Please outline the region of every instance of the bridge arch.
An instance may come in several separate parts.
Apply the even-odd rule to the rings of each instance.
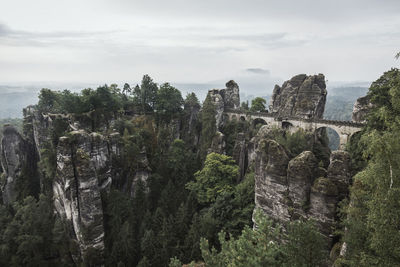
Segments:
[[[326,126],[323,126],[319,127],[315,130],[316,132],[321,131],[325,131],[325,133],[328,139],[328,145],[331,151],[334,151],[339,149],[340,148],[340,144],[341,138],[340,140],[340,135],[336,130],[331,127]]]
[[[298,117],[291,117],[283,119],[276,116],[276,114],[266,113],[261,112],[257,113],[245,113],[238,110],[225,110],[230,120],[237,119],[237,122],[246,121],[252,122],[253,125],[261,122],[271,126],[275,126],[292,132],[301,128],[307,132],[315,132],[321,128],[331,128],[331,133],[336,132],[339,136],[339,149],[344,149],[346,144],[350,139],[353,135],[362,130],[363,125],[365,124],[348,121],[337,121],[313,118],[314,119],[310,119]]]
[[[283,121],[282,124],[282,129],[287,130],[289,130],[293,128],[294,126],[291,122],[287,121]]]
[[[253,127],[255,127],[259,124],[263,125],[267,125],[268,124],[264,119],[260,118],[256,118],[254,119],[253,119],[252,123]]]

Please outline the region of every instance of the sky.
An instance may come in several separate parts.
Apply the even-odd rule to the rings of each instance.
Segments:
[[[127,0],[0,0],[0,84],[53,82],[64,83],[69,82],[99,84],[109,83],[138,82],[144,74],[148,74],[158,82],[169,82],[194,87],[198,84],[223,85],[227,80],[234,79],[251,94],[264,89],[270,91],[275,83],[280,83],[299,73],[314,74],[323,73],[331,84],[375,81],[385,71],[400,65],[400,60],[395,60],[394,55],[400,51],[400,0],[337,0],[333,1],[315,0],[278,1],[262,0],[169,0],[147,1]]]

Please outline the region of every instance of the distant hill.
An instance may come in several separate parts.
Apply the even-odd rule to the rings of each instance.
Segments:
[[[0,119],[7,118],[22,118],[22,109],[28,105],[36,103],[39,89],[33,89],[25,91],[8,92],[4,92],[5,87],[0,87]]]
[[[92,84],[57,84],[45,83],[47,84],[24,85],[16,86],[0,85],[0,119],[9,118],[22,118],[22,109],[27,106],[32,104],[36,104],[38,100],[37,97],[41,88],[49,88],[55,90],[63,90],[67,88],[73,91],[77,91],[84,88],[97,88],[98,85]],[[357,98],[366,94],[368,87],[343,87],[328,88],[328,94],[324,117],[327,119],[342,120],[351,120],[351,114],[353,105]],[[219,84],[179,84],[172,84],[182,91],[184,96],[189,92],[194,91],[200,100],[203,101],[209,89],[223,87]],[[267,90],[256,95],[255,93],[247,94],[246,87],[244,86],[244,92],[241,93],[241,101],[248,101],[251,105],[251,100],[257,96],[261,96],[267,100],[267,107],[269,104],[269,99],[270,95]]]
[[[332,120],[351,120],[352,114],[353,106],[358,97],[365,96],[369,88],[365,87],[338,87],[336,88],[332,88],[328,89],[328,93],[327,100],[325,107],[324,118]]]

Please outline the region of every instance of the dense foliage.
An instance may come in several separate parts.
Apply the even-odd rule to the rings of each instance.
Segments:
[[[292,222],[288,225],[288,229],[285,234],[281,227],[277,226],[258,210],[255,215],[255,220],[258,228],[254,229],[246,226],[238,238],[228,235],[223,230],[217,235],[222,249],[210,248],[209,242],[203,238],[201,240],[201,249],[203,258],[206,266],[215,266],[219,267],[228,266],[236,266],[240,267],[251,266],[320,266],[325,264],[326,257],[325,244],[323,237],[316,229],[312,221],[298,221]],[[176,258],[172,258],[169,267],[182,266],[181,262]],[[192,267],[196,264],[191,263]]]
[[[400,223],[400,147],[399,143],[400,137],[400,70],[392,69],[384,74],[370,86],[369,93],[373,107],[368,116],[366,128],[359,137],[353,139],[350,147],[353,157],[360,160],[364,160],[365,164],[357,163],[359,167],[367,166],[354,177],[354,182],[351,188],[350,202],[344,209],[346,216],[345,222],[346,228],[344,239],[347,245],[347,251],[345,256],[339,263],[348,266],[398,266],[400,261],[400,237],[399,233]],[[354,149],[358,147],[364,149]]]
[[[251,105],[250,111],[255,112],[262,112],[266,111],[266,100],[264,98],[260,97],[256,97],[256,98],[252,100]]]
[[[38,164],[41,194],[26,192],[20,195],[17,201],[9,205],[0,205],[0,266],[72,266],[76,263],[86,266],[168,266],[181,266],[181,263],[203,262],[208,266],[320,266],[326,264],[328,249],[324,239],[317,231],[312,221],[304,220],[280,226],[258,213],[255,217],[257,227],[253,229],[252,217],[254,208],[254,167],[249,165],[244,176],[235,160],[235,145],[239,135],[247,141],[254,137],[262,124],[231,120],[220,127],[225,141],[225,154],[211,152],[210,147],[217,131],[215,106],[209,96],[201,106],[194,92],[183,98],[179,90],[167,83],[159,86],[146,74],[140,84],[133,87],[126,83],[122,90],[116,85],[105,85],[95,89],[85,89],[80,93],[73,93],[67,90],[60,92],[42,89],[37,107],[41,113],[68,113],[76,116],[88,131],[110,133],[117,130],[121,137],[121,157],[112,160],[118,172],[113,179],[110,191],[103,191],[101,197],[104,215],[105,243],[104,261],[93,251],[87,250],[82,262],[72,256],[80,247],[71,237],[71,229],[53,212],[52,185],[56,169],[56,150],[59,138],[66,133],[69,125],[56,118]],[[355,172],[361,171],[355,176],[349,201],[343,203],[343,240],[347,245],[347,253],[334,264],[348,266],[395,266],[399,263],[400,178],[400,119],[400,71],[395,69],[386,73],[372,85],[369,91],[374,107],[369,116],[367,128],[359,135],[354,136],[348,147]],[[305,150],[312,150],[324,168],[330,162],[325,131],[321,131],[313,135],[300,131],[293,133],[275,129],[265,138],[272,138],[284,146],[289,157],[293,158]],[[146,181],[133,182],[134,175],[145,166],[151,173]],[[257,99],[252,102],[251,111],[265,111],[265,102]],[[249,110],[248,103],[243,103],[242,110]],[[21,127],[28,137],[32,133]]]
[[[251,225],[254,191],[254,177],[251,172],[243,180],[238,180],[238,167],[230,156],[212,153],[205,159],[210,142],[215,133],[215,106],[207,99],[200,114],[200,103],[194,93],[188,94],[184,101],[179,90],[167,83],[159,86],[146,74],[140,84],[132,88],[126,83],[121,91],[116,85],[105,85],[95,89],[85,89],[78,93],[41,89],[37,109],[42,113],[74,115],[86,130],[109,133],[115,130],[120,133],[122,149],[120,158],[114,159],[114,163],[119,169],[113,180],[111,191],[102,193],[105,235],[105,265],[110,266],[166,266],[170,258],[175,256],[184,262],[201,259],[200,238],[207,238],[214,246],[219,246],[217,234],[221,229],[237,236],[245,225]],[[78,244],[70,237],[71,229],[53,213],[52,186],[56,168],[56,152],[59,138],[67,133],[69,125],[58,117],[54,117],[49,133],[49,138],[43,146],[39,166],[42,195],[38,198],[21,195],[13,205],[0,205],[1,265],[17,266],[26,265],[37,266],[74,265],[78,259],[70,257],[79,250]],[[146,182],[137,182],[132,196],[125,186],[131,184],[137,170],[143,167],[143,157],[147,159],[151,175]],[[214,182],[202,183],[215,162],[226,172],[223,176],[226,182],[221,182],[217,173]],[[101,264],[102,259],[93,251],[88,250],[84,256],[82,264],[89,266]],[[170,125],[183,125],[180,139],[175,139],[174,129]],[[200,196],[202,190],[216,193],[205,202]],[[21,131],[31,138],[32,132],[25,124]],[[231,131],[232,137],[237,133],[236,128]],[[189,119],[194,124],[187,126]],[[191,188],[194,183],[199,189]]]

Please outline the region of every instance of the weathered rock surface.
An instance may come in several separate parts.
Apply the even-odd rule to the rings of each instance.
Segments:
[[[327,92],[326,89],[325,78],[323,74],[308,76],[305,74],[300,74],[283,83],[281,87],[277,85],[275,87],[271,99],[271,103],[269,108],[272,113],[276,114],[280,117],[294,116],[304,118],[322,118],[325,106]]]
[[[224,100],[225,108],[232,109],[236,109],[240,108],[240,104],[239,87],[237,83],[235,81],[231,80],[226,83],[226,89],[222,89],[226,91],[224,91]]]
[[[370,97],[368,95],[363,97],[358,98],[353,107],[352,120],[352,121],[362,123],[366,122],[366,117],[369,111],[372,107],[372,105],[370,101]]]
[[[341,199],[348,195],[351,177],[351,168],[350,164],[351,162],[349,153],[342,150],[332,151],[330,158],[330,164],[327,171],[327,176],[336,186],[338,190],[338,197]]]
[[[219,132],[216,132],[212,140],[211,146],[208,150],[208,153],[212,153],[213,152],[221,154],[225,154],[225,146],[226,148],[225,136],[224,134],[218,131]]]
[[[35,145],[40,158],[42,151],[45,148],[46,144],[53,141],[52,138],[54,132],[60,131],[68,129],[71,124],[71,118],[69,115],[59,114],[43,114],[38,111],[34,106],[29,106],[23,110],[25,125],[24,130],[24,135],[31,139]]]
[[[284,148],[274,140],[263,140],[256,153],[255,166],[255,202],[256,208],[260,208],[266,214],[270,217],[281,222],[285,222],[290,220],[290,215],[288,209],[289,203],[288,194],[287,171],[287,166],[289,162],[289,158]]]
[[[319,177],[314,183],[311,189],[310,202],[310,207],[309,216],[315,220],[320,231],[323,235],[329,238],[333,236],[335,217],[338,201],[338,191],[336,185],[329,178]]]
[[[330,157],[330,162],[327,173],[327,177],[319,177],[314,183],[311,190],[310,201],[310,207],[309,216],[315,220],[321,232],[328,238],[332,238],[337,218],[336,213],[339,201],[348,196],[348,192],[351,178],[350,173],[350,157],[347,151],[333,151]]]
[[[3,203],[8,204],[18,199],[18,192],[25,191],[28,193],[38,193],[39,181],[35,173],[36,167],[36,151],[32,144],[24,139],[13,126],[8,126],[6,125],[3,130],[3,136],[1,142],[1,156],[0,156],[3,175],[1,187]],[[19,188],[15,188],[18,184]]]
[[[249,166],[255,162],[256,157],[258,148],[259,148],[260,142],[261,140],[268,139],[272,139],[273,137],[271,134],[273,128],[272,128],[268,125],[262,125],[259,130],[257,134],[248,142],[247,148],[247,152],[248,164]]]
[[[217,89],[209,90],[208,94],[211,98],[212,101],[215,106],[216,110],[216,124],[218,130],[223,126],[224,122],[223,113],[225,109],[239,109],[240,105],[239,87],[237,83],[231,80],[226,83],[226,89]]]
[[[311,151],[305,151],[295,157],[290,159],[284,147],[270,139],[264,139],[259,141],[255,153],[255,200],[256,208],[261,208],[271,219],[281,222],[285,222],[302,218],[311,218],[316,221],[318,227],[328,241],[331,241],[334,234],[334,229],[337,219],[336,212],[339,201],[348,195],[348,187],[350,183],[350,161],[349,154],[344,151],[336,151],[331,154],[328,171],[319,166],[318,160]]]
[[[313,153],[309,151],[304,151],[296,157],[291,160],[290,161],[287,168],[287,173],[288,187],[289,197],[292,203],[293,208],[292,217],[293,219],[301,217],[305,217],[305,212],[310,200],[310,189],[312,184],[313,184],[318,167],[318,163]]]
[[[76,240],[79,245],[81,255],[84,255],[88,248],[96,250],[99,256],[102,257],[104,250],[104,240],[103,211],[100,193],[100,188],[99,183],[106,183],[111,179],[110,174],[110,160],[107,143],[102,135],[94,133],[88,134],[82,130],[70,132],[68,136],[61,137],[57,149],[57,171],[53,186],[54,202],[57,213],[68,223],[73,234],[72,238]],[[80,255],[73,255],[78,259]]]

